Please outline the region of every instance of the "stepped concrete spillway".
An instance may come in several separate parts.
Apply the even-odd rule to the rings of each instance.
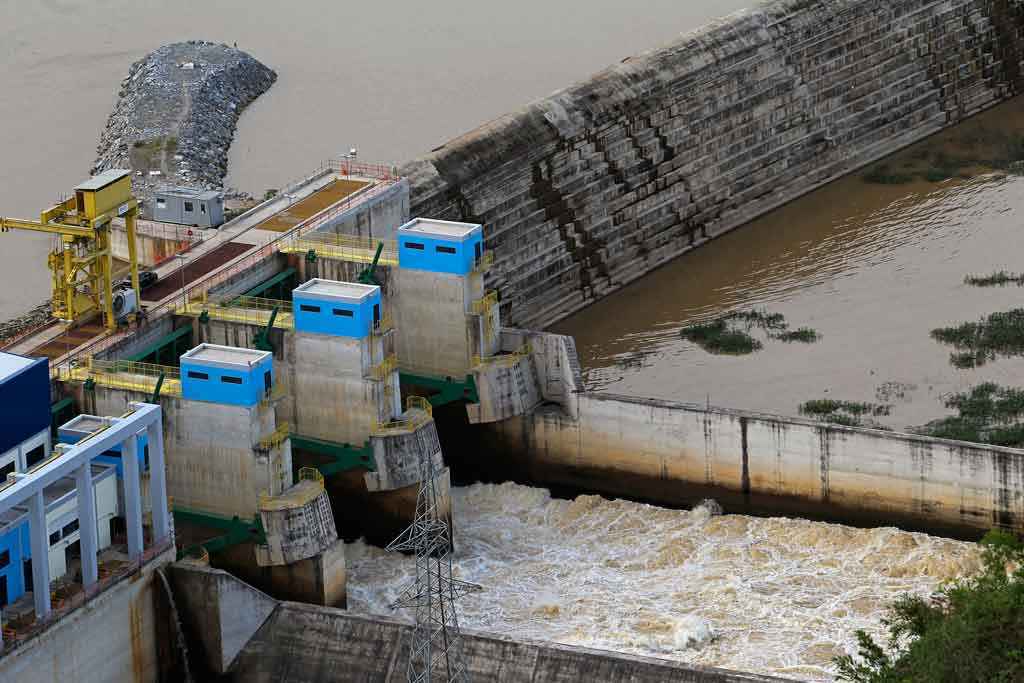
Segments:
[[[670,45],[625,60],[596,75],[453,140],[401,169],[411,180],[412,214],[485,223],[487,246],[498,255],[487,284],[500,290],[504,320],[517,326],[538,329],[623,286],[683,252],[861,166],[957,122],[1022,90],[1022,6],[1007,0],[781,0],[737,14],[683,36]]]

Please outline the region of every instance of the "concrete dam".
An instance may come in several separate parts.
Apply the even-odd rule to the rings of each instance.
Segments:
[[[884,602],[907,592],[920,595],[979,566],[974,544],[890,527],[975,538],[990,527],[1024,530],[1024,450],[586,389],[573,338],[543,329],[672,259],[814,188],[1013,96],[1021,87],[1024,0],[774,2],[703,28],[471,132],[400,168],[339,156],[214,229],[188,224],[183,252],[146,221],[142,237],[176,255],[156,264],[151,287],[128,283],[143,314],[77,325],[55,319],[6,341],[0,360],[0,392],[33,375],[33,420],[0,456],[0,538],[17,562],[1,565],[3,581],[28,571],[1,603],[0,678],[184,680],[401,680],[424,630],[421,611],[412,630],[396,605],[421,607],[424,573],[464,599],[463,663],[474,680],[769,681],[772,675],[830,681],[834,656],[855,651],[851,628],[880,632]],[[136,211],[131,169],[112,169],[75,187],[76,196],[41,215],[83,216],[104,240],[114,232],[134,262],[135,214],[113,223],[119,205]],[[801,517],[887,527],[866,529],[820,524]],[[752,519],[743,512],[799,517]]]
[[[627,59],[601,73],[463,135],[401,168],[411,183],[412,214],[485,223],[487,245],[497,256],[487,284],[501,291],[502,313],[511,324],[535,329],[548,325],[695,247],[817,187],[1021,91],[1023,6],[1014,0],[843,0],[771,2],[685,35],[673,44]]]

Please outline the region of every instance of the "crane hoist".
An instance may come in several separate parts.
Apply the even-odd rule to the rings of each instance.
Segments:
[[[113,168],[103,172],[76,186],[73,196],[42,212],[39,221],[24,220],[0,217],[0,231],[23,230],[48,233],[59,237],[59,242],[47,258],[52,277],[52,315],[57,319],[74,324],[81,322],[102,311],[107,329],[115,329],[120,316],[116,313],[112,277],[111,227],[113,218],[123,218],[125,223],[132,288],[135,302],[140,301],[135,231],[139,204],[131,192],[131,171]]]

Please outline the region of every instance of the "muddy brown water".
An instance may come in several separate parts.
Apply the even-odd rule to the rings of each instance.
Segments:
[[[384,3],[359,3],[318,0],[291,4],[261,0],[228,0],[212,3],[189,0],[43,0],[39,2],[0,0],[0,88],[6,105],[0,117],[0,216],[32,217],[82,180],[93,162],[96,144],[130,64],[164,43],[194,38],[235,43],[277,71],[280,79],[242,115],[230,155],[228,184],[258,195],[306,175],[325,158],[356,147],[365,160],[398,163],[417,156],[468,130],[639,52],[668,41],[719,16],[756,3],[745,0],[646,0],[640,13],[633,4],[610,0],[522,0],[512,3],[437,0],[428,4],[406,0]],[[0,320],[25,311],[49,296],[49,276],[44,263],[50,242],[45,236],[13,233],[1,236],[0,258],[4,287],[0,289]]]
[[[964,285],[964,276],[1001,270],[1024,272],[1024,178],[975,167],[961,170],[972,178],[890,185],[866,183],[860,172],[824,187],[687,254],[554,327],[555,331],[575,336],[588,387],[620,393],[792,415],[803,401],[821,398],[892,403],[892,412],[878,421],[894,428],[918,425],[949,413],[942,398],[985,381],[1019,386],[1024,380],[1024,359],[1000,359],[973,370],[957,370],[948,363],[952,349],[930,339],[929,331],[1024,305],[1024,289],[1017,286],[981,288]],[[822,339],[812,344],[765,341],[762,351],[743,356],[712,355],[679,336],[683,326],[728,312],[752,309],[782,313],[791,327],[808,326],[820,333]],[[1024,100],[1018,98],[884,160],[890,169],[919,168],[921,155],[941,149],[953,155],[986,157],[989,140],[1024,135]]]

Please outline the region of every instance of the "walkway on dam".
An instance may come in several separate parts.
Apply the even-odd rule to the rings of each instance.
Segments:
[[[376,167],[367,166],[367,175],[346,175],[338,169],[323,169],[217,229],[205,229],[204,238],[187,252],[162,264],[154,269],[158,276],[158,284],[144,292],[143,302],[150,318],[164,315],[186,296],[197,296],[276,251],[284,239],[316,229],[333,209],[354,207],[368,197],[370,188],[389,185],[395,181],[388,177],[371,177]],[[110,335],[99,322],[72,327],[57,322],[18,341],[4,350],[25,355],[49,357],[52,365],[65,362],[72,357],[101,350],[136,329],[126,327]]]

